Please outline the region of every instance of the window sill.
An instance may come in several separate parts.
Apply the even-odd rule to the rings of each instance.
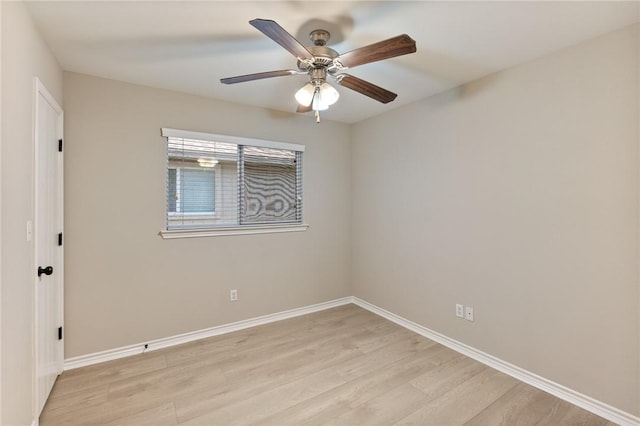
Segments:
[[[295,232],[307,231],[309,224],[296,224],[294,225],[280,225],[258,226],[229,227],[219,228],[184,230],[162,230],[159,234],[164,239],[194,238],[201,237],[210,237],[234,235],[264,234],[269,233]]]

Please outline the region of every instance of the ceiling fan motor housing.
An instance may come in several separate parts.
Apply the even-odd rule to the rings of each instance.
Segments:
[[[309,75],[312,83],[318,85],[325,81],[326,81],[327,72],[326,68],[322,67],[317,67],[309,70]]]
[[[312,46],[308,48],[309,52],[313,55],[313,61],[306,61],[298,60],[298,68],[303,71],[307,71],[311,68],[323,68],[330,67],[333,63],[334,59],[339,56],[338,52],[332,49],[325,46]]]

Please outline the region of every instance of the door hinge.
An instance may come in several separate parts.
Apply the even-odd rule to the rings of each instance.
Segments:
[[[58,246],[62,246],[63,244],[63,235],[64,234],[60,233],[58,235]]]
[[[62,152],[63,139],[59,139],[58,142],[58,152]]]
[[[63,336],[63,329],[64,328],[60,327],[58,329],[58,340],[62,340]]]

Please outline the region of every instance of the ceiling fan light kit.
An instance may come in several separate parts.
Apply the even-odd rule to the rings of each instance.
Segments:
[[[308,48],[304,46],[273,20],[255,19],[249,23],[288,51],[297,58],[297,70],[281,70],[224,78],[220,80],[224,85],[282,76],[304,74],[308,74],[311,80],[295,93],[295,98],[298,103],[298,112],[314,111],[316,122],[320,121],[319,111],[324,111],[339,100],[339,92],[326,81],[329,76],[338,84],[362,94],[382,103],[392,102],[398,95],[366,81],[345,73],[346,69],[365,64],[416,52],[416,42],[405,34],[356,49],[341,55],[326,45],[331,33],[322,29],[313,30],[308,36],[314,45]]]
[[[301,106],[307,107],[311,106],[313,110],[326,110],[331,105],[337,102],[340,93],[326,82],[322,84],[308,83],[296,92],[295,97],[298,102]]]
[[[323,68],[314,68],[309,71],[312,80],[296,92],[295,97],[300,106],[308,107],[311,106],[314,111],[326,110],[331,105],[337,102],[340,96],[338,91],[326,82],[326,77],[327,71]]]

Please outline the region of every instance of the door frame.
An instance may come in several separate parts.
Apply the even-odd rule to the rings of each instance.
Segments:
[[[33,207],[33,240],[34,244],[33,251],[33,267],[34,285],[32,315],[33,322],[32,333],[32,388],[33,392],[32,407],[34,422],[37,426],[40,413],[39,401],[38,368],[37,357],[39,346],[38,337],[38,285],[40,281],[36,273],[38,253],[38,240],[35,234],[40,231],[36,227],[39,204],[37,185],[40,172],[40,165],[38,160],[39,148],[39,121],[40,113],[38,103],[40,95],[48,102],[58,115],[58,139],[63,139],[63,127],[64,121],[63,110],[38,77],[34,77],[33,154],[33,183],[32,187]],[[58,152],[57,159],[51,159],[58,162],[57,190],[58,194],[57,223],[59,232],[63,232],[64,214],[64,183],[63,152]],[[63,327],[64,317],[64,251],[63,246],[57,252],[57,262],[56,275],[59,282],[57,298],[59,319],[58,323]],[[58,350],[58,363],[57,368],[58,374],[62,373],[64,362],[64,340],[61,340]]]

